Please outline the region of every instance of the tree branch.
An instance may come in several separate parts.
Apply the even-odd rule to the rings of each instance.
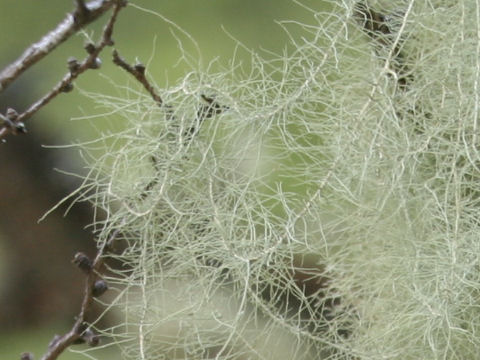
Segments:
[[[67,348],[73,344],[87,342],[92,346],[98,345],[99,339],[91,330],[86,327],[87,316],[93,302],[93,298],[102,294],[107,289],[106,284],[100,277],[101,269],[104,263],[105,255],[112,247],[112,245],[119,232],[118,230],[112,233],[109,238],[98,251],[92,263],[83,253],[77,253],[73,261],[79,268],[87,274],[84,290],[84,294],[80,311],[73,326],[69,332],[62,336],[56,335],[48,346],[48,350],[40,360],[54,360]],[[105,284],[99,291],[99,283]]]
[[[73,34],[86,25],[94,21],[114,5],[117,2],[113,0],[94,0],[86,4],[82,1],[76,0],[77,8],[71,13],[67,14],[67,17],[54,29],[37,42],[28,47],[20,57],[0,72],[0,93],[4,90],[26,70],[36,63],[55,49],[59,45],[69,38]]]
[[[115,0],[110,3],[115,5],[111,16],[103,32],[102,37],[98,45],[88,43],[85,48],[89,55],[79,64],[75,58],[70,58],[68,62],[69,71],[58,84],[53,87],[49,92],[40,99],[34,103],[26,110],[20,114],[15,113],[14,119],[8,116],[0,115],[0,120],[3,120],[3,126],[0,127],[0,139],[4,137],[9,133],[22,133],[26,132],[23,122],[29,118],[58,95],[63,92],[70,92],[73,88],[73,81],[82,73],[89,69],[95,69],[100,67],[101,62],[98,56],[105,47],[113,45],[112,35],[113,29],[118,13],[122,7],[126,6],[126,1],[122,0]],[[96,12],[92,13],[91,6],[92,2],[85,6],[88,6],[89,12],[88,19],[95,15],[97,17]],[[77,9],[79,15],[82,11]],[[14,111],[12,108],[8,111]],[[35,48],[35,44],[31,47]],[[85,15],[80,16],[85,18]]]
[[[157,94],[154,88],[145,76],[145,72],[146,68],[143,64],[139,63],[133,66],[130,65],[119,55],[117,50],[114,50],[113,55],[113,62],[129,73],[135,77],[135,79],[139,81],[150,94],[152,98],[159,106],[163,106],[163,101],[161,97]]]

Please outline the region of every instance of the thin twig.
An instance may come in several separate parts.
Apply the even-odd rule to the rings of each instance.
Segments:
[[[82,1],[77,1],[77,7],[73,12],[69,13],[65,19],[53,30],[47,34],[39,41],[28,47],[20,57],[0,72],[0,92],[6,89],[8,85],[17,79],[22,73],[40,60],[84,26],[94,21],[112,7],[117,2],[114,0],[94,0],[86,4]],[[79,6],[82,2],[84,6]]]
[[[113,242],[117,236],[120,230],[115,230],[97,252],[93,262],[79,252],[74,259],[75,264],[86,273],[86,277],[82,302],[80,310],[70,331],[62,336],[56,335],[49,345],[46,353],[42,356],[41,360],[55,360],[67,348],[73,344],[85,342],[92,346],[98,345],[99,338],[87,326],[89,313],[92,306],[94,297],[99,296],[105,292],[107,286],[101,275],[106,253],[111,250]],[[0,129],[0,137],[9,132],[13,132],[22,121],[30,116],[60,93],[70,90],[74,79],[85,71],[98,65],[98,56],[105,46],[113,45],[112,34],[114,25],[120,9],[126,5],[125,1],[117,0],[110,18],[103,31],[102,37],[98,45],[88,44],[86,49],[89,54],[81,64],[73,59],[68,60],[70,72],[45,96],[23,113],[19,115],[12,109],[8,110],[6,116],[1,115],[6,125]],[[31,354],[25,353],[21,356],[29,359]]]
[[[90,310],[95,296],[94,293],[94,286],[99,277],[105,259],[105,255],[111,248],[114,241],[118,235],[119,230],[115,230],[98,251],[92,263],[91,263],[85,283],[84,294],[80,311],[71,330],[62,336],[55,336],[50,344],[46,353],[42,356],[41,360],[54,360],[67,348],[71,345],[82,341],[85,337],[87,316]]]
[[[98,56],[105,47],[113,45],[112,35],[113,29],[118,13],[122,7],[126,6],[126,1],[118,0],[113,1],[115,5],[112,14],[103,32],[102,37],[98,45],[87,44],[86,49],[89,54],[81,63],[77,63],[75,59],[70,59],[69,64],[70,72],[66,74],[60,82],[56,85],[45,95],[40,99],[31,105],[27,110],[15,117],[13,124],[6,121],[3,115],[0,120],[3,120],[3,125],[0,129],[0,139],[4,137],[9,133],[15,133],[16,128],[23,128],[23,122],[28,119],[34,114],[62,92],[67,92],[73,89],[73,81],[81,74],[89,69],[94,69],[100,67],[100,61]]]
[[[132,75],[139,81],[150,94],[153,99],[159,106],[163,106],[163,101],[161,97],[157,94],[154,87],[148,80],[145,75],[146,68],[143,64],[139,63],[133,66],[127,63],[119,54],[117,50],[113,50],[113,62]]]

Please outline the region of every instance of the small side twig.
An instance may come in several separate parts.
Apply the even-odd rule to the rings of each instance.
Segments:
[[[26,110],[22,113],[17,115],[14,121],[7,122],[8,117],[1,115],[0,120],[3,120],[3,125],[0,129],[0,139],[4,137],[9,133],[18,133],[14,130],[20,127],[24,128],[24,122],[62,92],[70,92],[73,88],[73,81],[80,75],[89,69],[95,69],[100,67],[101,62],[98,56],[105,47],[113,45],[112,35],[115,22],[118,14],[122,7],[126,6],[126,1],[122,0],[113,1],[115,5],[111,16],[103,31],[102,37],[98,45],[89,43],[85,46],[88,56],[80,63],[72,58],[69,59],[68,64],[69,71],[58,84],[53,87],[49,92],[40,99],[34,103]]]
[[[157,93],[154,87],[148,80],[145,75],[146,68],[143,64],[139,63],[133,66],[127,63],[119,54],[117,50],[113,50],[113,62],[132,75],[140,82],[149,93],[154,101],[161,107],[163,105],[163,101],[161,97]]]

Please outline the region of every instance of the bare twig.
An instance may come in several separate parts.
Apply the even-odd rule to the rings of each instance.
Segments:
[[[98,251],[93,261],[89,261],[89,266],[88,271],[86,271],[85,262],[82,262],[82,271],[88,272],[85,284],[83,298],[81,308],[75,322],[70,331],[62,336],[55,336],[49,346],[47,351],[40,360],[54,360],[67,348],[73,344],[87,342],[90,346],[94,346],[98,344],[98,338],[91,330],[86,327],[88,316],[94,297],[99,296],[97,282],[102,281],[100,275],[105,258],[106,253],[110,250],[114,241],[118,235],[119,231],[118,229],[111,234],[109,238]],[[75,256],[74,262],[80,267],[78,261],[78,257],[82,257],[86,256],[80,253]]]
[[[146,68],[143,64],[139,63],[133,66],[130,65],[119,55],[117,50],[113,50],[113,62],[132,75],[139,81],[150,94],[153,99],[159,106],[163,106],[163,101],[161,97],[157,94],[154,88],[145,76],[145,72]]]
[[[109,288],[102,278],[101,273],[106,254],[120,231],[116,229],[98,251],[92,262],[86,256],[80,253],[75,256],[74,262],[86,275],[83,298],[80,310],[70,331],[62,336],[56,335],[50,343],[47,351],[40,360],[54,360],[68,347],[73,344],[87,342],[91,347],[99,344],[99,338],[87,325],[88,317],[94,298],[103,294]],[[69,73],[46,95],[35,103],[23,113],[19,115],[14,109],[9,109],[5,115],[0,115],[0,120],[3,120],[3,126],[0,130],[0,138],[8,133],[23,132],[24,130],[22,121],[28,118],[60,93],[70,91],[73,87],[72,83],[79,75],[89,69],[99,67],[98,54],[107,46],[113,45],[112,34],[115,22],[120,9],[126,5],[126,0],[115,0],[112,14],[103,31],[101,39],[97,45],[87,44],[86,49],[89,55],[80,63],[71,57],[68,62]],[[89,17],[90,8],[88,4],[83,7],[82,1],[77,0],[78,13],[79,17]],[[34,357],[29,353],[23,353],[21,359],[30,359]]]
[[[23,122],[28,119],[39,110],[62,92],[67,92],[73,90],[73,81],[82,73],[89,69],[94,69],[99,67],[101,63],[98,56],[104,47],[113,45],[112,35],[113,29],[118,13],[122,7],[126,6],[126,1],[122,0],[116,0],[111,2],[115,5],[112,14],[103,32],[102,37],[98,45],[87,44],[86,49],[89,54],[80,64],[74,59],[69,59],[68,65],[70,72],[63,77],[64,78],[45,95],[40,99],[34,103],[26,110],[17,116],[14,121],[8,122],[8,117],[1,116],[0,120],[3,120],[3,125],[0,129],[0,139],[4,137],[9,133],[16,133],[15,129],[21,128],[24,129]],[[85,5],[90,9],[90,4]]]
[[[117,2],[113,0],[94,0],[86,4],[82,1],[77,1],[77,8],[71,13],[67,14],[67,17],[53,30],[46,35],[39,41],[28,47],[20,57],[0,72],[0,92],[6,89],[8,85],[17,79],[22,73],[47,55],[81,28],[94,21],[114,5]]]

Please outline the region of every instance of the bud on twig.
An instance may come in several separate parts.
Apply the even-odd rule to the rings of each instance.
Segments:
[[[76,329],[75,327],[75,331],[78,336],[79,334],[79,337],[74,340],[73,343],[74,344],[82,344],[86,342],[85,336],[84,335],[87,329],[87,324],[85,323],[80,323]]]
[[[19,121],[16,121],[19,116],[17,112],[17,111],[12,108],[8,108],[6,114],[6,116],[2,116],[3,122],[6,127],[11,129],[11,132],[15,135],[19,134],[20,133],[26,133],[27,131],[23,122]]]
[[[91,54],[96,51],[96,46],[91,42],[87,42],[84,46],[84,49],[88,52],[86,53]]]
[[[139,63],[135,65],[134,64],[134,68],[135,70],[143,75],[145,74],[145,70],[146,68],[144,64],[140,63]]]
[[[102,62],[100,58],[96,57],[90,65],[89,67],[92,69],[97,69],[101,67],[102,63]]]
[[[79,64],[78,60],[74,57],[70,57],[67,61],[67,65],[70,72],[73,73],[77,71],[80,65]]]
[[[97,280],[96,280],[93,286],[92,290],[92,294],[94,297],[98,297],[105,293],[108,289],[108,286],[105,280],[101,279]]]
[[[27,133],[27,131],[24,123],[22,122],[16,122],[14,128],[14,134],[23,134]]]
[[[74,85],[70,82],[69,82],[64,85],[64,86],[60,88],[60,91],[63,92],[67,93],[72,91],[74,87]]]
[[[83,337],[87,343],[90,347],[95,347],[99,345],[100,341],[100,336],[96,334],[89,328],[85,331]]]
[[[7,118],[13,122],[18,118],[18,114],[16,110],[12,108],[8,108],[6,114]]]
[[[26,352],[21,354],[21,360],[34,360],[34,357],[32,353]]]
[[[84,253],[80,252],[76,253],[72,262],[73,263],[86,274],[88,274],[91,272],[92,268],[93,265],[91,261]]]

